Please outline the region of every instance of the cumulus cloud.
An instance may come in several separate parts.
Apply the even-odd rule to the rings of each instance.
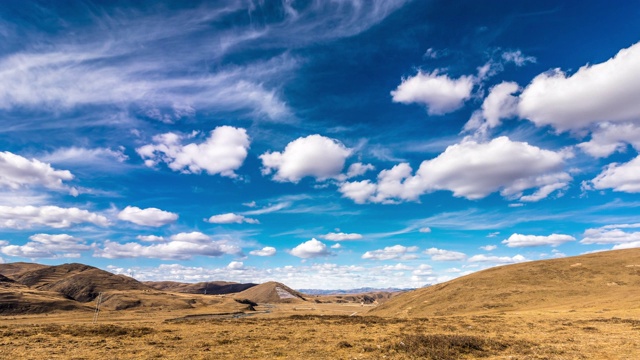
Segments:
[[[484,245],[486,246],[481,246],[480,249],[487,251],[492,251],[498,248],[497,247],[496,245]]]
[[[348,169],[346,174],[346,178],[351,178],[360,176],[364,174],[369,171],[373,170],[376,168],[371,164],[365,164],[358,162],[350,165]]]
[[[106,241],[101,248],[95,250],[94,256],[113,259],[122,258],[153,258],[167,260],[188,260],[196,256],[201,256],[218,257],[227,254],[241,256],[242,252],[241,248],[234,244],[226,240],[214,240],[207,235],[199,232],[192,232],[190,233],[181,233],[171,236],[168,242],[149,245],[143,245],[139,243],[132,242],[123,244],[111,241]]]
[[[167,164],[170,169],[184,173],[198,174],[204,171],[211,175],[219,174],[223,176],[234,178],[238,176],[234,172],[241,167],[248,153],[250,141],[245,129],[228,126],[220,126],[215,128],[203,143],[190,143],[184,146],[182,142],[188,137],[171,132],[153,137],[154,144],[145,145],[136,149],[137,153],[145,160],[145,164],[151,167],[163,162]]]
[[[577,145],[580,149],[595,158],[604,158],[616,152],[625,152],[628,143],[637,151],[640,151],[640,127],[632,123],[622,123],[616,124],[614,123],[604,122],[598,124],[592,133],[589,141],[581,143]]]
[[[128,206],[118,213],[118,219],[131,222],[139,225],[157,227],[165,225],[176,221],[178,218],[177,214],[165,211],[155,208],[151,208],[141,209],[137,207]]]
[[[416,246],[407,247],[400,245],[395,245],[393,246],[383,248],[385,249],[380,249],[366,252],[362,256],[363,259],[380,260],[394,260],[392,259],[409,260],[415,259],[418,257],[415,253],[420,249]]]
[[[628,232],[620,229],[626,228],[623,226],[610,225],[605,227],[588,229],[584,233],[580,243],[585,244],[614,244],[621,248],[622,244],[630,244],[640,242],[640,232],[636,231],[632,232]],[[632,226],[638,229],[640,226]]]
[[[422,227],[424,228],[420,228],[419,231],[421,233],[430,233],[432,231],[431,228],[427,227]]]
[[[42,162],[36,159],[28,159],[4,150],[4,152],[0,152],[0,186],[9,188],[15,190],[25,187],[32,186],[40,186],[51,189],[64,189],[63,181],[73,180],[74,176],[67,170],[56,170],[50,164]]]
[[[210,223],[219,224],[229,224],[234,223],[238,224],[245,223],[253,224],[257,224],[260,222],[256,219],[250,218],[240,215],[233,213],[227,213],[225,214],[214,215],[207,219],[206,221]]]
[[[425,249],[424,253],[430,256],[432,261],[461,261],[466,259],[466,254],[459,252],[435,248],[430,248],[426,250]]]
[[[636,193],[640,192],[640,155],[628,162],[623,164],[617,163],[608,164],[600,174],[590,181],[585,183],[587,189],[611,189],[619,192]]]
[[[424,73],[420,71],[414,76],[404,79],[397,89],[391,92],[392,98],[394,102],[406,104],[415,103],[427,105],[429,115],[441,115],[451,112],[460,108],[466,100],[470,98],[475,79],[471,76],[463,76],[457,79],[453,79],[445,74],[440,75],[437,70],[430,73]]]
[[[84,240],[72,236],[67,234],[36,234],[29,237],[30,241],[23,245],[12,245],[0,246],[0,251],[6,255],[18,257],[31,258],[72,258],[81,257],[80,253],[91,249],[91,246],[87,245]]]
[[[233,270],[243,270],[244,268],[244,263],[239,261],[231,261],[227,266],[228,269]]]
[[[356,233],[342,233],[344,232],[334,233],[333,232],[320,236],[320,237],[326,240],[333,241],[342,241],[359,240],[363,238],[364,237],[360,234]]]
[[[551,125],[559,131],[571,130],[584,128],[594,123],[604,121],[618,122],[637,121],[640,117],[640,103],[637,99],[637,95],[640,91],[640,84],[637,80],[640,76],[640,43],[636,43],[630,47],[619,51],[614,57],[602,63],[582,66],[576,73],[569,75],[557,69],[538,75],[522,92],[518,106],[518,111],[521,117],[530,120],[539,126]]]
[[[263,165],[262,171],[265,176],[274,172],[273,179],[282,182],[292,182],[296,183],[306,176],[314,177],[320,181],[338,177],[344,167],[346,158],[350,156],[352,151],[337,140],[328,138],[317,134],[294,140],[288,144],[282,152],[270,152],[260,155]]]
[[[250,251],[250,254],[256,256],[272,256],[276,254],[276,248],[267,246],[262,248],[263,249]]]
[[[63,208],[56,206],[0,206],[0,228],[5,228],[24,229],[36,226],[46,226],[54,228],[67,228],[73,225],[83,223],[90,223],[100,226],[109,226],[109,221],[105,216],[101,215],[77,208]]]
[[[382,203],[391,203],[399,201],[416,201],[422,194],[438,190],[451,190],[454,196],[470,199],[479,199],[499,190],[503,197],[524,201],[537,201],[546,197],[555,191],[565,188],[571,179],[570,175],[562,170],[566,153],[542,149],[524,142],[511,141],[508,137],[499,137],[487,143],[480,143],[470,139],[448,147],[444,152],[434,159],[423,161],[414,176],[409,164],[401,163],[388,170],[380,171],[376,184],[366,180],[358,182],[346,182],[340,186],[339,190],[344,196],[352,199],[357,203],[371,202]],[[534,189],[533,193],[525,196],[524,191]]]
[[[479,134],[484,135],[490,130],[500,125],[502,120],[513,117],[517,115],[517,110],[518,98],[512,95],[520,89],[519,85],[514,82],[503,82],[491,88],[489,94],[484,100],[481,109],[473,113],[472,117],[464,126],[464,131],[475,131]]]
[[[502,243],[512,248],[517,247],[529,247],[551,245],[549,246],[555,247],[568,242],[577,240],[573,236],[560,234],[552,234],[548,236],[526,235],[514,233],[509,238],[502,241]]]
[[[525,257],[519,254],[512,257],[505,256],[499,257],[501,256],[489,256],[481,254],[479,255],[474,255],[467,260],[472,263],[479,262],[489,262],[493,263],[506,264],[523,262],[528,261]]]
[[[343,246],[339,243],[337,243],[329,247],[332,249],[341,249],[342,247]]]
[[[291,250],[289,253],[294,256],[305,259],[310,258],[322,257],[331,255],[331,253],[326,245],[314,238],[310,240],[300,244]]]
[[[150,242],[164,242],[165,240],[165,238],[161,236],[151,235],[140,235],[136,236],[136,238],[141,241]]]

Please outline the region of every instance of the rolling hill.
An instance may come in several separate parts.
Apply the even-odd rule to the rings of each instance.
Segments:
[[[249,300],[252,302],[260,304],[265,303],[289,303],[306,301],[305,296],[281,283],[275,282],[268,282],[255,286],[236,294],[232,297],[239,300]]]
[[[425,317],[441,315],[473,314],[518,312],[536,310],[555,310],[578,311],[638,309],[640,305],[640,249],[629,249],[595,253],[573,257],[529,262],[491,268],[443,283],[398,295],[370,312],[373,315],[389,317]]]
[[[150,281],[142,283],[157,290],[183,293],[196,294],[202,294],[217,295],[235,293],[243,291],[257,285],[253,283],[240,283],[220,281],[210,282],[189,283],[185,283],[169,281]]]

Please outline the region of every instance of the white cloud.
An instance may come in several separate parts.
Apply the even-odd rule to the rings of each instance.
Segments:
[[[128,206],[118,213],[118,219],[131,222],[139,225],[157,227],[175,222],[178,218],[177,214],[165,211],[155,208],[151,208],[141,209],[137,207]]]
[[[463,105],[464,101],[470,98],[472,90],[474,86],[474,78],[471,76],[463,76],[457,79],[452,79],[447,74],[441,76],[437,70],[431,73],[424,73],[420,71],[414,76],[402,80],[402,83],[392,93],[393,101],[405,104],[416,103],[427,105],[429,115],[440,115],[448,113],[458,109]]]
[[[602,63],[582,66],[576,73],[569,76],[557,69],[538,75],[524,90],[520,97],[518,108],[520,116],[530,120],[539,126],[550,125],[560,131],[578,129],[586,127],[593,123],[604,121],[623,122],[640,120],[640,102],[636,99],[640,91],[640,84],[637,80],[640,76],[640,43],[636,43],[630,47],[619,51],[614,57]]]
[[[219,174],[223,176],[234,178],[238,176],[234,172],[241,167],[248,153],[250,141],[245,129],[228,126],[219,126],[214,129],[206,140],[200,144],[192,143],[185,145],[181,144],[186,137],[171,132],[153,137],[154,144],[145,145],[136,149],[137,153],[144,159],[147,166],[154,166],[161,162],[166,163],[170,169],[184,173],[198,174],[204,171],[211,175]]]
[[[329,248],[334,249],[341,249],[342,247],[343,246],[339,243],[337,243],[333,245]]]
[[[30,241],[23,245],[12,245],[0,246],[0,251],[5,254],[11,256],[30,258],[52,258],[79,257],[81,253],[92,248],[82,240],[66,234],[58,234],[54,235],[48,234],[36,234],[29,237]]]
[[[365,164],[358,162],[350,165],[347,171],[346,178],[351,178],[360,176],[364,174],[369,171],[373,170],[376,168],[371,164]]]
[[[0,152],[0,186],[9,188],[14,190],[29,186],[41,186],[52,189],[64,189],[63,181],[67,181],[71,180],[75,177],[67,170],[57,170],[52,168],[50,164],[42,162],[36,159],[28,159],[4,150],[4,152]]]
[[[600,189],[612,189],[619,192],[636,193],[640,192],[640,155],[628,162],[623,164],[615,163],[608,164],[603,171],[587,184],[587,188]]]
[[[614,245],[612,248],[612,250],[628,249],[635,248],[640,248],[640,241],[634,241],[636,242],[631,242]]]
[[[260,222],[256,219],[250,218],[240,215],[233,213],[227,213],[226,214],[212,215],[209,219],[205,220],[210,223],[219,224],[228,224],[235,223],[239,224],[244,223],[254,224],[258,224]]]
[[[203,256],[218,257],[226,254],[235,255],[242,255],[241,248],[226,240],[214,240],[202,233],[198,232],[193,232],[189,233],[181,233],[171,236],[169,241],[163,243],[148,245],[144,245],[134,242],[122,244],[111,241],[106,241],[101,249],[96,249],[94,253],[94,257],[100,257],[113,259],[124,258],[154,258],[166,260],[188,260],[196,256]]]
[[[461,261],[466,259],[466,254],[459,252],[440,249],[434,248],[430,248],[426,250],[425,249],[424,253],[430,256],[432,261]]]
[[[400,263],[399,263],[395,265],[384,265],[382,268],[383,271],[402,271],[413,270],[413,267]]]
[[[251,255],[260,256],[272,256],[276,254],[276,248],[267,246],[259,250],[255,250],[251,251],[250,252]]]
[[[399,201],[416,201],[422,194],[438,190],[451,190],[454,196],[470,199],[479,199],[499,190],[503,197],[524,201],[537,201],[546,197],[555,191],[566,187],[571,179],[570,175],[562,170],[566,153],[542,149],[524,142],[511,141],[508,137],[499,137],[487,143],[479,143],[468,138],[461,143],[450,146],[435,159],[423,161],[415,175],[412,175],[412,170],[408,163],[401,163],[388,170],[379,172],[377,185],[367,180],[356,182],[347,182],[341,185],[339,190],[342,194],[358,203],[370,202],[383,203],[391,203]],[[534,189],[532,194],[524,196],[523,191]]]
[[[78,208],[63,208],[55,206],[0,206],[0,228],[26,229],[35,226],[46,226],[54,228],[66,228],[79,223],[91,223],[100,226],[108,226],[109,222],[107,217]]]
[[[287,145],[283,152],[271,152],[260,155],[263,165],[263,174],[267,175],[275,172],[273,179],[277,181],[283,182],[287,181],[296,183],[301,179],[307,176],[315,177],[319,181],[338,177],[344,167],[346,158],[350,156],[352,151],[337,140],[328,138],[317,134],[294,140]]]
[[[591,134],[591,138],[588,142],[584,142],[576,145],[582,150],[593,157],[598,158],[604,158],[618,151],[623,152],[627,149],[627,144],[631,144],[636,151],[640,151],[640,127],[632,123],[622,123],[618,124],[606,122],[598,124]]]
[[[485,135],[488,131],[500,125],[502,120],[513,117],[517,115],[517,110],[518,98],[512,95],[520,89],[519,85],[514,82],[503,82],[491,88],[489,94],[484,100],[481,109],[475,112],[470,120],[464,126],[464,131],[475,131],[481,135]]]
[[[472,263],[477,262],[488,262],[504,264],[524,262],[529,260],[525,258],[525,257],[519,254],[512,257],[505,256],[499,257],[501,256],[489,256],[481,254],[479,255],[474,255],[467,260]]]
[[[352,199],[355,203],[359,204],[363,204],[368,201],[372,201],[372,198],[376,192],[378,186],[369,180],[362,180],[364,181],[346,182],[340,185],[339,190],[343,195],[345,197]]]
[[[568,242],[577,240],[573,236],[560,234],[552,234],[548,236],[526,235],[514,233],[509,238],[502,241],[502,243],[512,248],[517,247],[529,247],[551,245],[549,246],[555,247]]]
[[[165,240],[165,238],[161,236],[151,235],[139,235],[135,237],[139,240],[147,242],[164,242]]]
[[[333,241],[342,241],[359,240],[363,238],[364,237],[360,234],[356,233],[345,233],[342,232],[338,233],[330,233],[323,235],[319,236],[322,238],[326,240]]]
[[[487,251],[492,251],[498,248],[497,247],[496,245],[484,245],[486,246],[481,246],[480,249]]]
[[[430,265],[426,264],[420,264],[418,268],[412,271],[412,275],[415,276],[429,276],[434,274],[433,269]]]
[[[124,148],[120,148],[116,150],[108,148],[96,148],[90,149],[78,147],[71,147],[67,148],[61,148],[42,157],[42,160],[55,164],[95,166],[98,169],[102,168],[106,165],[114,162],[118,163],[122,163],[128,160],[128,156],[124,153]]]
[[[423,227],[419,229],[419,232],[422,233],[431,233],[431,228],[427,227]]]
[[[640,232],[626,232],[620,229],[624,227],[614,228],[610,226],[608,227],[594,228],[585,230],[583,237],[580,243],[585,244],[617,244],[634,243],[640,241]]]
[[[415,259],[418,257],[415,253],[420,249],[416,246],[407,247],[400,245],[395,245],[390,247],[386,247],[382,249],[364,252],[366,253],[362,255],[362,259],[383,260],[394,260],[392,259],[409,260]]]
[[[322,257],[332,255],[325,244],[319,241],[314,238],[310,240],[300,244],[291,250],[290,254],[297,257],[306,259],[311,258]]]
[[[515,64],[516,66],[521,67],[529,63],[536,63],[536,58],[532,56],[527,56],[522,53],[521,50],[516,50],[514,51],[507,51],[502,54],[502,59],[506,62],[510,62]]]
[[[244,268],[244,263],[239,261],[231,261],[227,266],[228,269],[233,270],[243,270]]]

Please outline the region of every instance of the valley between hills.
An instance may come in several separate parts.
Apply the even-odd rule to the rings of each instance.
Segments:
[[[628,249],[494,267],[440,284],[404,292],[375,292],[352,294],[312,295],[299,292],[282,283],[242,284],[219,281],[193,284],[170,282],[140,282],[130,277],[114,274],[83,264],[44,265],[28,263],[0,264],[0,359],[13,359],[374,359],[635,359],[640,355],[640,256],[640,249]]]

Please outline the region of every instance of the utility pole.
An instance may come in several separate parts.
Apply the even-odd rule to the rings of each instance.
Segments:
[[[104,293],[100,292],[97,299],[93,320],[94,325],[97,321],[100,310],[100,306],[102,301],[103,294]]]

